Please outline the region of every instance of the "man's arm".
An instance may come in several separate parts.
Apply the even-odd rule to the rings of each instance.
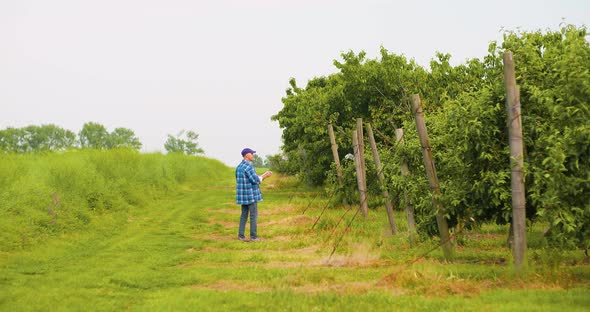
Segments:
[[[260,184],[262,180],[256,173],[254,167],[250,165],[246,168],[245,173],[246,177],[250,180],[251,183],[256,184]]]

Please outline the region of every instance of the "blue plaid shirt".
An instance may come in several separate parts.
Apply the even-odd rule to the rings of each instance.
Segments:
[[[239,205],[248,205],[262,200],[262,195],[259,188],[260,180],[251,162],[243,160],[237,167],[235,172],[236,180],[236,203]]]

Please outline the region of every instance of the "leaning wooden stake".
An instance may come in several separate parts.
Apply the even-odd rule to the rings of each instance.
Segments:
[[[373,133],[371,123],[366,123],[367,131],[367,135],[369,139],[373,157],[375,164],[375,168],[378,174],[378,178],[380,183],[383,190],[383,196],[385,199],[386,209],[391,230],[391,231],[394,236],[397,232],[397,229],[394,218],[393,213],[393,204],[390,198],[390,196],[385,183],[385,179],[383,171],[383,167],[381,163],[379,155]]]
[[[358,138],[358,134],[357,130],[352,130],[353,144],[353,150],[354,152],[357,177],[357,181],[360,197],[360,208],[365,218],[368,214],[368,207],[366,193],[366,187],[363,186],[365,185],[363,182],[364,176],[362,168],[361,157],[361,152],[359,148]]]
[[[364,138],[363,127],[363,123],[362,118],[357,118],[357,131],[359,156],[361,168],[362,178],[361,183],[362,181],[362,188],[364,191],[365,200],[362,205],[365,212],[365,217],[368,213],[368,195],[366,177],[366,173],[365,150]]]
[[[445,259],[450,260],[453,255],[453,251],[449,233],[447,221],[444,217],[444,210],[439,200],[441,193],[434,162],[430,145],[422,107],[420,98],[418,94],[414,94],[412,97],[412,111],[415,116],[417,129],[423,153],[424,162],[432,194],[432,199],[434,208],[436,211],[436,217],[440,238]]]
[[[338,151],[338,146],[335,139],[335,136],[332,124],[328,124],[328,130],[331,146],[331,148],[334,160],[336,166],[336,170],[338,181],[340,186],[342,186],[343,182],[341,166]]]
[[[364,138],[363,127],[363,123],[362,118],[358,118],[356,119],[357,123],[357,129],[358,141],[359,149],[360,153],[359,154],[362,167],[363,179],[364,187],[365,191],[367,189],[366,182],[366,168],[365,155],[364,153],[365,149]]]
[[[410,245],[414,245],[415,241],[416,228],[414,214],[414,210],[412,204],[409,199],[408,192],[406,189],[404,192],[404,200],[406,204],[406,211],[408,228]],[[409,167],[405,161],[400,164],[400,169],[402,176],[406,177],[410,175]],[[396,140],[397,138],[397,144],[404,144],[403,137],[403,128],[399,128],[395,130]]]
[[[525,192],[523,168],[523,146],[521,120],[521,111],[519,93],[515,78],[515,68],[512,51],[506,51],[503,56],[505,84],[506,88],[506,103],[507,109],[510,152],[511,179],[513,214],[513,218],[512,222],[514,239],[513,253],[515,269],[519,271],[523,268],[526,245],[526,231]]]

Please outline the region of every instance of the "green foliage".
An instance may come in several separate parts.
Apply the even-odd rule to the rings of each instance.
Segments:
[[[350,156],[344,158],[341,162],[342,181],[342,185],[339,183],[336,172],[335,164],[332,164],[332,169],[328,171],[327,186],[327,192],[334,195],[335,199],[334,202],[339,204],[344,203],[357,203],[359,199],[359,195],[357,185],[355,164],[354,158]]]
[[[164,145],[165,148],[168,153],[180,153],[188,155],[194,155],[203,154],[204,150],[198,147],[198,139],[199,135],[193,131],[187,131],[183,130],[178,133],[176,137],[169,135]]]
[[[76,134],[70,130],[66,130],[52,124],[39,126],[33,125],[21,128],[7,128],[0,131],[0,152],[15,153],[30,153],[56,151],[63,151],[77,147],[101,149],[128,148],[139,150],[142,145],[132,130],[124,128],[117,128],[110,134],[104,126],[97,123],[90,122],[83,125],[83,129],[79,133],[79,139],[76,138]]]
[[[142,144],[139,140],[135,135],[135,134],[132,130],[125,128],[119,128],[114,129],[109,135],[107,141],[107,147],[111,149],[116,148],[127,148],[131,149],[140,150],[142,146]]]
[[[335,84],[337,78],[327,79],[321,77],[309,82],[307,88],[303,90],[297,87],[294,80],[290,81],[291,87],[287,92],[287,97],[283,98],[284,107],[279,114],[275,115],[272,119],[278,121],[283,130],[283,151],[290,164],[289,169],[298,171],[306,182],[315,185],[319,185],[325,180],[326,176],[324,168],[330,164],[330,150],[329,141],[323,140],[327,135],[327,108],[329,104],[325,100]]]
[[[125,148],[129,148],[137,150],[141,149],[142,144],[141,143],[132,130],[125,128],[116,128],[113,132],[109,133],[103,125],[93,122],[89,122],[84,124],[82,129],[79,134],[80,147],[85,148],[102,149]]]
[[[268,162],[267,158],[264,158],[255,154],[254,153],[254,158],[252,162],[253,165],[258,168],[268,168]]]
[[[585,28],[579,28],[569,25],[557,32],[509,33],[505,35],[503,48],[514,51],[518,85],[520,85],[523,116],[522,121],[525,141],[527,173],[527,201],[536,208],[538,215],[553,223],[548,236],[553,244],[563,247],[582,246],[588,247],[590,243],[590,71],[588,67],[590,63],[590,45],[586,39],[588,34]]]
[[[88,122],[84,124],[82,129],[79,133],[79,140],[81,148],[87,148],[102,149],[107,147],[107,143],[109,139],[109,133],[103,125],[96,123],[92,122]]]
[[[294,175],[300,170],[295,166],[294,167],[295,162],[290,162],[286,156],[281,153],[273,155],[267,156],[267,164],[270,169],[279,173],[282,173]]]
[[[340,157],[351,153],[351,131],[356,127],[355,119],[360,117],[373,124],[391,194],[407,194],[400,198],[413,204],[417,213],[417,222],[425,235],[437,233],[431,197],[413,117],[408,108],[409,96],[414,93],[420,94],[425,112],[427,126],[442,194],[441,199],[449,224],[457,229],[489,221],[505,224],[511,220],[511,204],[509,150],[506,125],[505,98],[502,55],[505,50],[511,50],[514,54],[518,84],[520,88],[525,156],[526,209],[529,220],[550,221],[552,226],[547,233],[550,244],[564,248],[590,246],[590,105],[590,49],[586,28],[567,25],[557,31],[505,32],[503,44],[492,42],[485,58],[468,60],[463,64],[452,67],[449,54],[438,53],[428,72],[402,56],[390,54],[382,47],[380,60],[366,60],[364,52],[341,54],[343,61],[333,62],[339,71],[331,76],[311,79],[305,89],[297,87],[294,78],[283,102],[284,108],[272,118],[278,121],[283,131],[283,150],[292,166],[307,182],[317,185],[336,182],[326,127],[329,122],[334,126]],[[353,170],[348,170],[344,164],[346,187],[331,187],[350,194],[356,183]],[[405,132],[405,144],[396,144],[394,129],[401,126]],[[400,175],[399,165],[406,162],[412,174],[406,177]],[[380,197],[380,189],[369,187],[373,197]],[[374,170],[368,161],[368,171]]]
[[[47,151],[62,151],[74,147],[76,142],[76,137],[74,133],[68,130],[63,129],[55,125],[49,124],[50,125],[35,126],[33,125],[22,128],[12,128],[10,127],[0,131],[0,151],[4,152],[15,153],[44,152]]]

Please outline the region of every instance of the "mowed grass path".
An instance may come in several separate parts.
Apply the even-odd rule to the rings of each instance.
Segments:
[[[465,264],[443,264],[435,257],[422,259],[411,265],[407,264],[430,246],[411,251],[403,239],[386,236],[386,221],[381,211],[373,212],[366,221],[356,220],[337,253],[329,259],[335,239],[342,231],[333,232],[331,228],[342,213],[342,209],[328,209],[321,220],[328,220],[320,231],[310,229],[323,207],[319,199],[304,215],[311,197],[290,200],[290,195],[295,189],[280,184],[282,177],[276,176],[263,189],[265,199],[259,206],[259,235],[265,239],[261,242],[245,243],[237,240],[239,208],[233,201],[234,191],[231,182],[224,186],[186,186],[166,199],[157,201],[144,208],[131,211],[129,215],[107,215],[92,225],[87,232],[65,235],[28,250],[0,255],[0,311],[223,311],[236,310],[293,311],[328,310],[341,311],[384,310],[523,311],[556,310],[583,311],[590,307],[590,292],[588,288],[588,267],[577,267],[582,277],[563,283],[558,276],[554,279],[542,277],[522,280],[508,276],[509,266],[501,263]],[[396,220],[404,220],[400,213]],[[356,236],[371,233],[364,238]]]

